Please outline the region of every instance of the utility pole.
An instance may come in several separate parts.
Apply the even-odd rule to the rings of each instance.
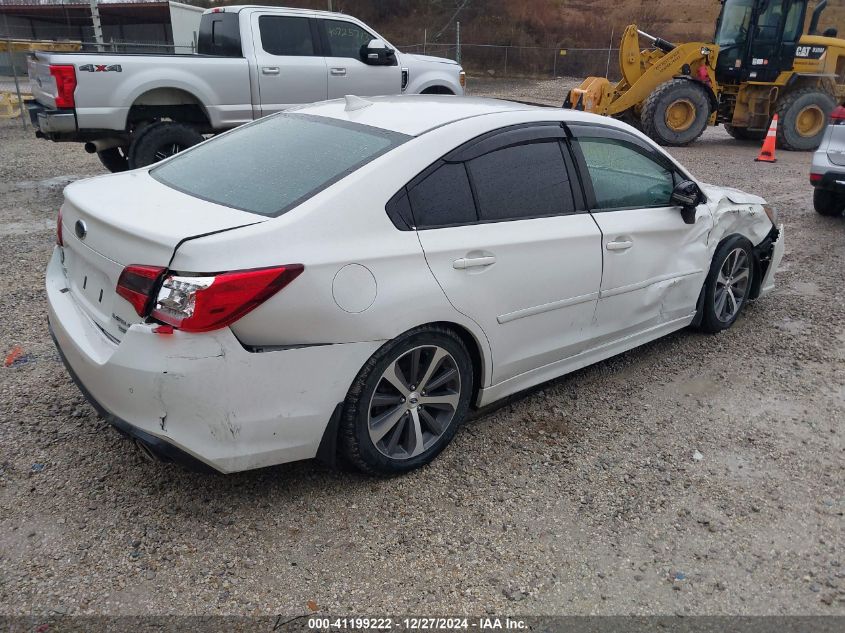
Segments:
[[[615,29],[616,28],[612,27],[609,45],[608,52],[606,70],[606,78],[610,79],[609,78],[609,69],[614,42]]]
[[[460,21],[456,21],[456,60],[459,65],[461,62],[461,42],[460,25]]]
[[[104,50],[103,43],[104,43],[103,34],[98,5],[98,0],[90,0],[90,7],[95,41],[97,46],[97,50],[101,52]]]

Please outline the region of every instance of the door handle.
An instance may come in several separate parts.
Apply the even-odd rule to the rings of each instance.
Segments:
[[[606,244],[606,249],[609,251],[623,251],[628,249],[633,246],[633,241],[613,241]]]
[[[334,67],[336,68],[331,68],[330,73],[333,75],[338,76],[342,76],[346,75],[348,69],[344,68]]]
[[[277,67],[264,66],[261,70],[263,74],[270,75],[276,75],[280,74],[280,71],[279,67]]]
[[[458,259],[453,262],[453,268],[460,270],[471,268],[490,266],[496,262],[496,258],[493,256],[482,256],[480,257],[471,257]]]

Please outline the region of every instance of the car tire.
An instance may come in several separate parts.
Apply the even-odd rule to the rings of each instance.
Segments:
[[[729,124],[725,124],[724,127],[727,133],[734,139],[744,141],[762,141],[766,136],[768,130],[750,130],[744,127],[736,127]]]
[[[131,144],[129,154],[129,167],[133,169],[150,165],[160,161],[203,141],[203,136],[191,126],[181,123],[164,121],[151,124],[141,130]]]
[[[350,464],[366,474],[389,475],[407,472],[430,462],[448,445],[469,411],[475,379],[472,361],[465,344],[455,332],[444,327],[428,326],[409,331],[381,347],[367,362],[357,376],[346,397],[339,427],[339,444],[341,456]]]
[[[813,201],[815,211],[821,215],[826,216],[841,216],[845,210],[845,195],[840,194],[827,190],[818,188],[814,190]]]
[[[666,82],[657,87],[646,99],[641,115],[642,131],[659,144],[667,146],[684,146],[693,142],[701,136],[706,128],[711,114],[711,103],[705,88],[699,83],[689,79],[678,78]],[[670,122],[676,109],[680,116],[672,127]]]
[[[97,155],[102,164],[112,173],[117,173],[125,171],[129,169],[127,147],[115,147],[97,152]]]
[[[699,328],[707,333],[718,333],[732,326],[747,303],[753,286],[755,272],[755,263],[752,244],[743,236],[732,236],[725,240],[716,250],[705,284],[701,308],[702,316]]]
[[[776,109],[779,119],[777,134],[778,147],[791,151],[811,151],[818,148],[824,135],[829,117],[836,104],[835,99],[830,95],[813,88],[806,88],[787,94],[777,105]],[[810,127],[805,135],[799,131],[800,117],[810,115]]]

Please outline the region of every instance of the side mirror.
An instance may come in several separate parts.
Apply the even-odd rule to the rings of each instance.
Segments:
[[[395,50],[388,48],[384,41],[380,39],[371,39],[368,43],[361,46],[360,52],[360,56],[363,62],[370,65],[392,65],[396,63]]]
[[[672,204],[682,207],[682,216],[685,223],[690,224],[695,224],[696,207],[703,200],[703,195],[700,189],[696,183],[692,181],[683,181],[676,186],[673,191],[670,199]]]

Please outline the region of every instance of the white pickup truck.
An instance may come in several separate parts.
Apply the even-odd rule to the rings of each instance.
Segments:
[[[84,142],[87,151],[97,153],[108,170],[117,171],[148,165],[203,140],[203,135],[220,132],[294,105],[353,95],[362,96],[408,93],[464,94],[465,74],[457,63],[449,59],[401,53],[363,22],[345,14],[284,8],[249,6],[232,6],[208,10],[202,15],[196,55],[147,55],[100,53],[35,53],[29,60],[28,70],[34,98],[27,106],[38,137],[59,141]]]

